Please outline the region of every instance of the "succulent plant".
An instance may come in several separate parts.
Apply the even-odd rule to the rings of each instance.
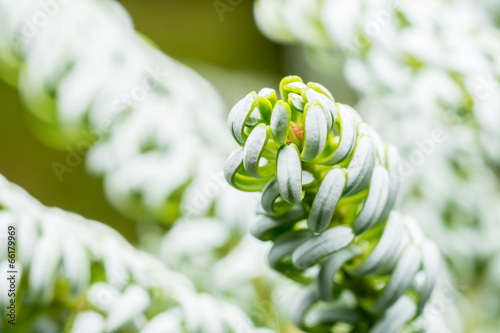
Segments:
[[[288,76],[281,81],[278,96],[276,91],[267,88],[249,94],[233,107],[228,118],[229,130],[240,147],[229,156],[224,169],[226,179],[234,187],[243,191],[262,191],[261,200],[251,233],[258,239],[274,243],[267,257],[270,265],[288,277],[309,286],[297,303],[293,318],[298,326],[307,331],[328,331],[335,323],[347,323],[357,332],[397,332],[422,311],[432,292],[440,270],[440,255],[437,246],[425,237],[414,220],[393,210],[399,189],[399,160],[397,151],[393,146],[384,144],[380,138],[351,107],[337,102],[325,87],[317,83],[304,83],[298,76]],[[345,302],[346,294],[354,296],[355,302]]]
[[[401,208],[421,223],[423,230],[437,243],[453,272],[461,284],[498,291],[498,285],[486,276],[484,267],[493,264],[491,260],[500,250],[500,244],[494,237],[499,234],[500,198],[500,116],[499,62],[500,44],[497,6],[491,1],[439,1],[397,2],[386,0],[365,1],[317,0],[256,0],[254,4],[256,24],[266,36],[280,43],[302,45],[311,66],[309,74],[320,72],[334,78],[341,71],[346,81],[359,97],[355,106],[360,113],[385,139],[397,145],[406,170],[401,192]],[[472,311],[466,310],[462,313],[479,332],[478,321],[498,328],[500,309],[499,295],[495,292],[482,293],[479,289],[480,304],[489,304],[489,310],[470,315]],[[466,309],[479,307],[466,304]],[[301,66],[301,70],[306,76],[307,70]],[[484,315],[484,320],[476,319]]]

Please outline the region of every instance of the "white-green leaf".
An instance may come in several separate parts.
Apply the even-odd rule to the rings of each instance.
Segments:
[[[327,173],[322,182],[314,199],[308,219],[308,227],[314,232],[321,232],[325,230],[330,223],[339,200],[341,198],[346,182],[346,173],[344,169],[334,168]]]
[[[277,178],[274,178],[268,182],[264,188],[262,192],[261,199],[261,206],[264,211],[267,215],[274,216],[281,214],[283,214],[286,210],[290,209],[292,205],[285,201],[276,201],[280,196],[279,184],[278,183]]]
[[[332,326],[339,322],[344,323],[352,323],[354,324],[359,322],[362,320],[362,316],[359,311],[352,308],[344,307],[337,305],[335,301],[332,303],[325,304],[321,307],[314,307],[307,312],[306,316],[304,321],[305,327],[317,327]]]
[[[258,93],[258,97],[262,97],[267,99],[273,105],[277,102],[278,98],[275,90],[270,88],[262,88]]]
[[[401,161],[397,148],[392,145],[386,145],[386,166],[389,173],[390,181],[388,198],[384,209],[381,215],[381,219],[384,219],[388,216],[395,205],[397,200],[401,182],[399,173]]]
[[[384,166],[377,165],[374,169],[368,195],[360,212],[353,223],[353,229],[356,235],[359,235],[372,228],[378,221],[385,207],[389,191],[389,176],[387,171]]]
[[[237,103],[232,109],[229,114],[228,119],[228,123],[229,129],[231,133],[237,142],[241,145],[243,145],[245,140],[243,132],[247,120],[252,112],[255,108],[257,103],[257,96],[255,92],[250,93],[244,98]]]
[[[310,88],[314,89],[314,90],[327,96],[335,103],[335,100],[333,96],[329,90],[325,87],[319,83],[313,82],[308,82],[307,86]]]
[[[333,299],[334,278],[336,273],[343,267],[346,262],[362,254],[361,249],[357,246],[352,244],[338,251],[333,253],[322,263],[320,271],[318,275],[317,282],[319,294],[322,299],[326,301],[332,301]]]
[[[306,88],[303,93],[303,99],[308,103],[319,103],[323,110],[325,117],[327,125],[327,131],[331,130],[335,121],[335,118],[337,114],[337,110],[334,101],[322,94],[316,91],[311,88]]]
[[[349,227],[339,226],[330,229],[300,245],[292,254],[292,262],[295,267],[302,270],[311,266],[328,255],[345,247],[351,243],[354,238],[354,235],[352,231]]]
[[[417,311],[417,306],[411,298],[407,296],[403,296],[389,309],[388,309],[384,315],[373,327],[370,331],[370,333],[398,333],[405,325],[408,322],[414,317]]]
[[[315,179],[313,174],[307,171],[303,170],[302,173],[302,187],[311,185],[314,183]]]
[[[435,286],[439,273],[440,273],[441,259],[440,251],[435,243],[430,241],[425,241],[421,249],[422,255],[423,270],[425,277],[424,285],[420,291],[419,308],[422,309],[425,305],[429,299]]]
[[[348,196],[357,194],[368,186],[375,164],[375,157],[374,148],[371,140],[368,136],[364,135],[358,138],[354,151],[353,156],[347,168],[347,181],[344,195]]]
[[[342,104],[337,103],[338,111],[338,119],[340,131],[340,140],[338,145],[333,154],[320,163],[328,165],[333,165],[341,162],[347,158],[351,153],[354,147],[356,142],[357,132],[356,123],[351,113],[349,108]]]
[[[305,129],[304,146],[301,155],[301,159],[307,162],[311,161],[319,155],[323,150],[325,146],[328,132],[327,129],[327,125],[323,110],[320,104],[316,103],[314,104],[308,104],[305,109]]]
[[[280,146],[286,144],[289,128],[291,117],[291,111],[288,105],[280,101],[276,103],[271,116],[271,120],[270,124],[273,138],[277,145]]]
[[[243,153],[243,161],[245,169],[248,173],[250,175],[257,178],[260,178],[269,175],[261,175],[259,172],[259,164],[262,153],[268,141],[269,137],[267,129],[265,125],[259,125],[254,128],[248,137],[245,143]]]
[[[397,301],[400,296],[404,294],[411,284],[415,275],[421,266],[421,256],[419,250],[415,246],[409,245],[404,251],[400,257],[390,279],[377,302],[369,310],[374,313],[382,313],[388,309],[393,304]]]
[[[290,93],[288,96],[288,103],[292,105],[299,111],[303,112],[305,107],[305,103],[301,95],[294,93]]]
[[[276,229],[287,226],[290,226],[303,219],[307,216],[305,209],[300,205],[295,205],[289,210],[284,214],[277,217],[272,217],[265,215],[258,215],[256,221],[252,224],[251,231],[252,235],[260,240],[265,241],[270,240],[272,237],[273,230]]]
[[[231,186],[235,187],[235,184],[233,182],[234,177],[243,161],[243,147],[239,147],[233,151],[228,158],[225,163],[223,171],[224,171],[224,176],[226,180]]]
[[[309,286],[309,287],[301,291],[299,295],[295,300],[292,306],[291,315],[292,313],[292,319],[296,326],[302,330],[307,330],[304,324],[304,320],[308,311],[319,299],[316,288],[313,286]]]
[[[403,222],[398,212],[392,212],[387,223],[384,231],[378,243],[375,248],[362,263],[352,269],[348,269],[349,273],[356,276],[380,274],[388,273],[394,266],[398,257],[400,247],[403,240],[405,231]]]
[[[245,175],[238,173],[239,169],[243,166],[243,147],[239,147],[235,150],[234,150],[228,158],[224,166],[223,172],[226,180],[232,187],[245,191],[261,191],[268,182],[268,178],[255,178],[251,176]]]
[[[258,107],[255,107],[248,118],[245,124],[247,126],[252,127],[262,122],[262,117],[259,111]]]
[[[276,268],[279,261],[288,255],[292,254],[295,249],[305,242],[313,237],[313,234],[308,230],[300,230],[298,231],[293,231],[280,235],[275,241],[269,252],[268,257],[268,262],[271,267]]]
[[[281,195],[284,200],[290,203],[295,204],[299,203],[303,200],[302,185],[302,168],[298,148],[293,144],[281,147],[278,152],[277,165],[277,177]]]

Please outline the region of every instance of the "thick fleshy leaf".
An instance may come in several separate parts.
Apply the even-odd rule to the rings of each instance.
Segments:
[[[329,225],[339,200],[340,199],[346,183],[346,173],[344,169],[338,168],[334,168],[327,173],[322,182],[314,199],[310,212],[308,220],[308,227],[314,232],[323,232]]]
[[[274,106],[275,104],[278,100],[277,95],[275,90],[270,88],[262,88],[258,93],[258,97],[261,97],[266,99]]]
[[[311,332],[316,332],[316,328],[318,328],[318,332],[329,332],[330,327],[338,323],[350,323],[354,324],[359,322],[362,320],[362,316],[360,312],[351,308],[339,306],[334,303],[319,307],[314,307],[308,311],[305,320],[305,325],[307,328],[311,328]]]
[[[302,330],[307,330],[304,324],[304,320],[308,311],[319,299],[316,288],[315,289],[313,285],[299,292],[301,293],[294,302],[292,306],[291,315],[292,315],[292,319],[296,326]]]
[[[358,137],[352,158],[347,169],[347,181],[344,195],[348,196],[357,194],[368,186],[375,164],[375,157],[374,148],[371,140],[368,136],[365,135]]]
[[[371,127],[366,124],[365,124],[367,128],[367,135],[371,138],[374,145],[377,157],[377,161],[381,164],[385,166],[386,166],[386,158],[387,160],[386,151],[387,145],[385,144],[379,134]]]
[[[392,269],[395,264],[398,257],[400,247],[404,237],[404,225],[398,212],[392,212],[387,223],[384,231],[378,243],[375,248],[363,262],[357,266],[348,270],[350,274],[355,276],[370,275],[383,274]]]
[[[297,231],[293,231],[280,235],[275,241],[269,252],[268,257],[268,261],[271,267],[276,268],[276,267],[280,260],[287,256],[292,254],[295,249],[305,242],[313,237],[313,234],[308,230],[301,230]]]
[[[377,223],[385,207],[389,191],[389,176],[387,171],[383,166],[377,165],[374,169],[372,176],[372,180],[369,189],[368,195],[360,212],[353,223],[353,229],[356,235],[359,235],[372,228]]]
[[[313,89],[318,92],[323,94],[328,97],[335,103],[335,100],[333,96],[329,90],[327,88],[320,84],[315,82],[308,82],[307,85],[308,87]]]
[[[344,104],[337,103],[338,113],[338,118],[337,120],[340,131],[340,140],[338,145],[333,154],[322,161],[321,164],[332,165],[339,163],[346,159],[351,153],[356,143],[357,133],[356,122],[349,109]]]
[[[257,106],[256,106],[250,114],[245,124],[245,126],[253,127],[262,122],[263,119],[262,118]]]
[[[288,100],[287,102],[294,107],[297,111],[302,112],[303,112],[305,107],[305,103],[301,95],[294,93],[290,93],[288,96]]]
[[[304,100],[308,103],[318,103],[321,105],[325,118],[327,126],[327,131],[331,130],[335,121],[337,114],[337,110],[334,101],[329,98],[323,94],[320,93],[310,88],[303,90],[302,96]]]
[[[302,175],[302,168],[298,148],[293,144],[281,147],[278,152],[277,165],[277,177],[281,195],[284,200],[290,203],[295,204],[300,203],[303,198],[301,179]]]
[[[244,146],[243,153],[243,161],[245,169],[248,173],[250,175],[256,178],[269,177],[270,173],[262,175],[259,171],[259,165],[262,154],[265,147],[267,143],[269,138],[269,134],[267,129],[265,125],[261,124],[261,125],[255,127],[250,134],[247,139]]]
[[[371,333],[398,333],[405,325],[408,322],[413,318],[417,311],[417,307],[411,298],[407,296],[403,296],[390,308],[386,312],[382,318],[374,325],[370,332]]]
[[[311,161],[321,154],[325,146],[328,132],[327,131],[327,124],[324,115],[323,108],[317,103],[307,105],[304,112],[305,116],[305,131],[304,144],[300,159],[307,162]]]
[[[425,279],[424,284],[420,291],[419,308],[422,309],[425,305],[429,299],[435,286],[440,271],[441,261],[441,257],[440,252],[436,244],[430,241],[426,241],[421,249],[422,255],[423,271],[425,275]]]
[[[397,200],[401,181],[399,172],[401,163],[401,160],[397,148],[392,145],[386,145],[386,167],[389,173],[390,181],[388,198],[384,209],[382,213],[380,218],[384,219],[388,216],[395,205]]]
[[[259,91],[258,96],[258,103],[257,105],[260,113],[263,120],[266,124],[270,124],[272,111],[275,104],[276,104],[277,100],[276,92],[272,89],[268,88],[264,88]]]
[[[224,166],[224,175],[226,180],[230,185],[234,187],[233,179],[238,170],[238,168],[242,165],[243,159],[243,148],[241,147],[233,151],[228,158]]]
[[[241,174],[239,171],[243,169],[243,147],[239,147],[234,151],[231,154],[228,158],[224,166],[224,176],[226,180],[230,185],[239,190],[252,192],[257,191],[261,191],[267,183],[268,179],[261,178],[257,179],[248,175]]]
[[[387,310],[390,306],[396,302],[401,295],[403,295],[410,286],[415,276],[421,265],[421,256],[419,251],[414,245],[409,245],[404,251],[400,257],[388,283],[387,284],[380,297],[370,309],[371,312],[376,313],[382,313]]]
[[[334,282],[335,274],[343,267],[345,263],[354,258],[362,254],[362,250],[357,246],[352,244],[338,251],[333,253],[322,263],[320,271],[318,275],[317,283],[318,287],[319,294],[322,299],[326,301],[333,301],[333,296]]]
[[[258,97],[258,108],[262,118],[266,124],[270,124],[271,117],[273,108],[272,104],[266,99],[262,97]]]
[[[354,238],[354,234],[350,228],[342,226],[338,226],[330,229],[300,245],[292,254],[292,262],[295,267],[299,269],[306,269],[328,255],[345,247],[351,243]]]
[[[281,214],[286,210],[291,208],[291,204],[285,201],[278,203],[275,201],[280,197],[280,193],[279,186],[277,178],[274,178],[268,182],[264,188],[262,192],[261,199],[261,206],[266,214],[273,216]]]
[[[297,222],[307,217],[307,215],[304,208],[300,205],[296,205],[282,215],[278,217],[270,217],[266,215],[258,215],[256,220],[251,227],[251,231],[252,235],[260,240],[265,241],[272,239],[275,235],[274,231],[284,228],[290,227]]]
[[[307,171],[303,170],[302,173],[302,186],[304,187],[312,185],[315,181],[315,178],[313,174]]]
[[[237,103],[232,109],[229,114],[228,119],[228,123],[229,129],[231,133],[237,142],[241,145],[243,145],[246,139],[244,133],[243,133],[246,122],[255,108],[257,104],[257,95],[255,92],[251,92],[244,98]]]
[[[279,86],[280,88],[280,92],[282,100],[287,101],[288,99],[288,93],[294,91],[291,91],[291,87],[285,87],[288,85],[295,82],[298,84],[303,83],[302,79],[298,76],[290,75],[292,76],[287,76],[282,79]]]
[[[289,129],[291,118],[291,111],[289,105],[281,101],[278,101],[275,106],[272,113],[270,125],[271,127],[273,138],[277,145],[280,146],[286,144]]]
[[[306,84],[305,84],[302,82],[298,81],[294,81],[294,82],[287,83],[287,84],[283,86],[283,87],[287,94],[287,98],[289,98],[290,94],[294,93],[295,94],[300,95],[303,89],[307,88]]]

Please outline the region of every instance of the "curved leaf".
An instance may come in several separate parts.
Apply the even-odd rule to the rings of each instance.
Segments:
[[[261,124],[261,125],[255,127],[250,134],[247,139],[244,146],[243,153],[243,161],[244,167],[248,174],[256,178],[260,178],[264,177],[269,176],[270,173],[262,175],[259,171],[259,164],[261,156],[266,145],[269,139],[268,131],[265,125]]]
[[[353,229],[356,235],[359,235],[373,227],[378,221],[385,207],[389,191],[389,176],[387,171],[383,166],[377,165],[374,169],[368,195],[360,212],[353,223]]]
[[[338,119],[340,130],[340,140],[338,145],[332,155],[324,159],[320,164],[333,165],[339,163],[346,159],[351,153],[356,143],[357,133],[356,122],[354,118],[348,108],[343,104],[337,103],[338,115]]]
[[[310,212],[308,220],[308,227],[314,232],[323,232],[328,226],[333,216],[333,214],[340,199],[346,183],[346,174],[344,170],[339,168],[335,168],[330,171],[327,174],[324,178],[314,199]]]
[[[325,146],[327,137],[327,126],[322,107],[317,103],[312,104],[308,104],[304,110],[305,118],[305,131],[304,144],[301,156],[301,160],[308,162],[316,158],[323,150]]]
[[[246,122],[255,108],[257,104],[257,95],[255,92],[251,92],[244,98],[237,103],[232,109],[229,114],[228,119],[228,123],[229,129],[231,133],[237,142],[241,145],[243,145],[246,139],[244,133],[243,133]]]
[[[414,245],[408,246],[400,257],[390,279],[377,302],[369,310],[374,313],[382,313],[388,309],[391,305],[395,303],[398,299],[410,286],[414,277],[421,265],[421,256],[419,251]]]
[[[371,177],[375,164],[375,159],[374,148],[371,140],[367,135],[363,135],[358,138],[354,151],[353,156],[347,168],[347,181],[344,195],[346,196],[355,195],[367,187]]]
[[[333,253],[322,263],[320,271],[318,275],[317,282],[319,294],[323,300],[328,301],[333,301],[334,278],[336,273],[343,267],[345,263],[354,258],[362,254],[361,249],[357,246],[352,244],[338,251]]]
[[[274,141],[275,141],[278,146],[285,145],[287,140],[288,134],[291,118],[291,111],[289,105],[281,101],[278,101],[275,106],[272,113],[270,125]]]
[[[328,255],[343,248],[351,243],[354,238],[354,234],[350,228],[343,226],[339,226],[328,230],[317,236],[307,241],[295,249],[292,255],[292,262],[295,267],[299,269],[306,269]]]
[[[277,177],[281,195],[284,200],[290,203],[295,204],[300,203],[303,198],[301,179],[302,173],[301,161],[300,161],[298,148],[293,144],[281,147],[278,152],[277,165]]]

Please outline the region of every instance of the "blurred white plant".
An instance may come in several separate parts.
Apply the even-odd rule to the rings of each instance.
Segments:
[[[360,100],[357,109],[387,141],[397,143],[403,157],[404,190],[402,207],[421,222],[427,232],[440,246],[456,267],[470,281],[474,277],[475,266],[500,249],[494,235],[499,233],[500,200],[497,174],[500,166],[500,60],[500,32],[492,25],[492,21],[475,3],[460,1],[354,1],[332,0],[321,1],[275,0],[258,0],[255,4],[256,20],[262,31],[273,40],[286,43],[297,43],[306,47],[314,63],[324,71],[327,67],[320,59],[343,59],[346,79],[359,94]]]
[[[235,207],[254,206],[247,198],[238,200],[223,178],[222,169],[225,157],[232,147],[224,122],[225,110],[220,97],[210,84],[193,71],[169,58],[134,31],[130,18],[118,2],[107,0],[85,0],[54,4],[50,16],[37,0],[14,2],[0,0],[0,72],[8,82],[18,85],[23,100],[30,111],[41,139],[54,146],[69,150],[66,160],[53,162],[54,172],[60,181],[80,165],[88,150],[87,167],[93,173],[103,177],[106,195],[111,204],[121,213],[139,222],[141,246],[157,256],[160,241],[162,245],[162,259],[190,276],[197,286],[212,293],[222,292],[245,305],[251,304],[256,294],[249,291],[253,278],[268,275],[265,265],[259,263],[254,270],[242,272],[237,290],[246,290],[248,298],[236,297],[235,284],[210,283],[221,273],[210,267],[237,247],[245,247],[245,251],[238,251],[229,257],[242,256],[238,261],[246,261],[247,254],[261,251],[263,245],[256,242],[239,242],[246,230],[245,213]],[[179,234],[188,235],[191,246],[175,246]],[[172,229],[161,241],[165,229]],[[43,24],[38,20],[47,16]],[[165,228],[154,228],[158,223]]]
[[[133,247],[114,230],[105,225],[59,209],[45,207],[20,188],[0,176],[0,224],[2,236],[6,235],[8,225],[16,228],[16,270],[17,292],[16,299],[18,303],[16,330],[27,332],[60,332],[64,329],[70,332],[144,332],[272,332],[266,329],[255,328],[248,317],[234,306],[197,291],[191,281],[184,276],[170,270],[156,258]],[[0,237],[0,264],[2,275],[6,275],[8,269],[6,237]],[[3,278],[0,283],[1,288],[0,305],[3,309],[9,301],[6,282]],[[0,329],[5,324],[2,319]]]
[[[116,1],[84,0],[61,5],[56,13],[32,35],[28,34],[30,18],[35,20],[42,8],[37,0],[18,3],[0,1],[2,19],[0,58],[3,65],[19,71],[19,89],[25,103],[38,123],[43,139],[62,148],[67,147],[69,141],[71,150],[66,161],[57,161],[52,165],[60,181],[78,165],[77,155],[83,155],[85,150],[90,147],[88,165],[90,170],[105,177],[106,193],[111,203],[126,215],[137,220],[155,220],[169,224],[178,217],[177,205],[180,200],[183,210],[185,205],[196,205],[180,198],[180,193],[200,184],[200,179],[212,172],[218,172],[217,152],[225,153],[227,139],[221,120],[224,116],[224,107],[218,95],[211,85],[191,70],[164,55],[135,32],[127,14]],[[211,196],[197,206],[188,208],[201,214],[210,206]]]

